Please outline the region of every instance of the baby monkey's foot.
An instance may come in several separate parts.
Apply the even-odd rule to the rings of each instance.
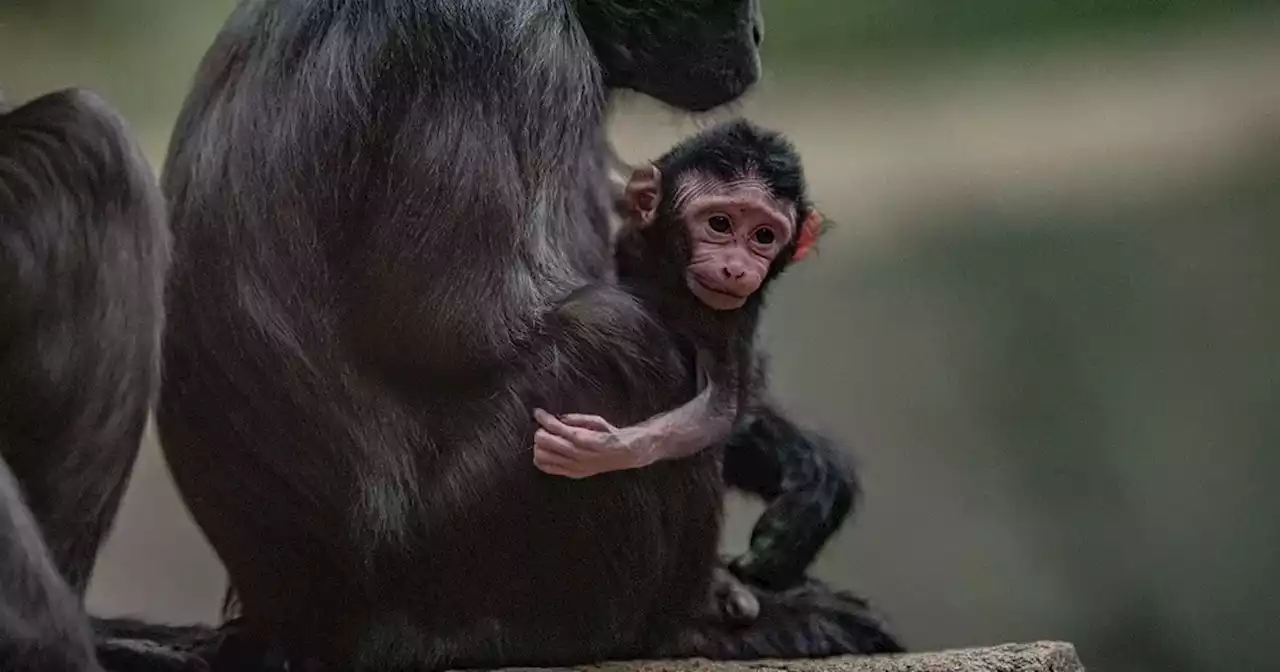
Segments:
[[[718,566],[714,569],[708,597],[707,610],[713,618],[735,625],[744,626],[753,623],[759,615],[760,609],[759,600],[749,588],[723,566]]]

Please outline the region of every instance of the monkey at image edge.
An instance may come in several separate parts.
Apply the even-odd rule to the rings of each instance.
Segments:
[[[33,672],[92,671],[101,670],[81,604],[98,550],[113,521],[139,449],[145,419],[158,385],[163,280],[168,262],[168,240],[161,197],[151,169],[118,114],[93,94],[71,90],[48,94],[11,110],[0,99],[0,457],[0,669]]]

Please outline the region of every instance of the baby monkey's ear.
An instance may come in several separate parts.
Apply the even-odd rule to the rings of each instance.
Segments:
[[[624,191],[624,198],[627,205],[626,214],[631,224],[642,228],[651,224],[656,219],[658,208],[661,198],[661,173],[655,165],[649,164],[636,169],[633,173]]]
[[[792,261],[797,262],[803,260],[812,250],[821,232],[823,219],[821,214],[815,210],[811,210],[809,214],[801,224],[797,237],[795,250],[792,256]]]

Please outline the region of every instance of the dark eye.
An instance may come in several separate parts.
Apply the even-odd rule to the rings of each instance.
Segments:
[[[708,222],[711,229],[719,233],[726,233],[730,231],[732,227],[732,223],[728,217],[723,215],[714,215],[709,218]]]
[[[772,245],[776,239],[775,233],[770,228],[761,228],[756,230],[753,236],[757,243],[763,245]]]

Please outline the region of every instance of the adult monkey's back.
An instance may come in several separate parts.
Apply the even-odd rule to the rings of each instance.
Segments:
[[[171,202],[175,247],[159,419],[162,443],[181,492],[240,589],[247,629],[340,669],[557,664],[648,654],[718,656],[807,655],[893,648],[856,602],[812,585],[765,599],[758,624],[739,633],[694,623],[715,554],[722,484],[716,452],[577,482],[543,475],[531,465],[532,407],[594,413],[632,423],[688,398],[695,380],[674,348],[625,306],[583,328],[548,315],[555,300],[606,275],[609,196],[604,164],[606,91],[633,88],[687,110],[706,110],[740,96],[758,77],[755,0],[251,0],[241,5],[205,59],[172,140],[164,186]]]

